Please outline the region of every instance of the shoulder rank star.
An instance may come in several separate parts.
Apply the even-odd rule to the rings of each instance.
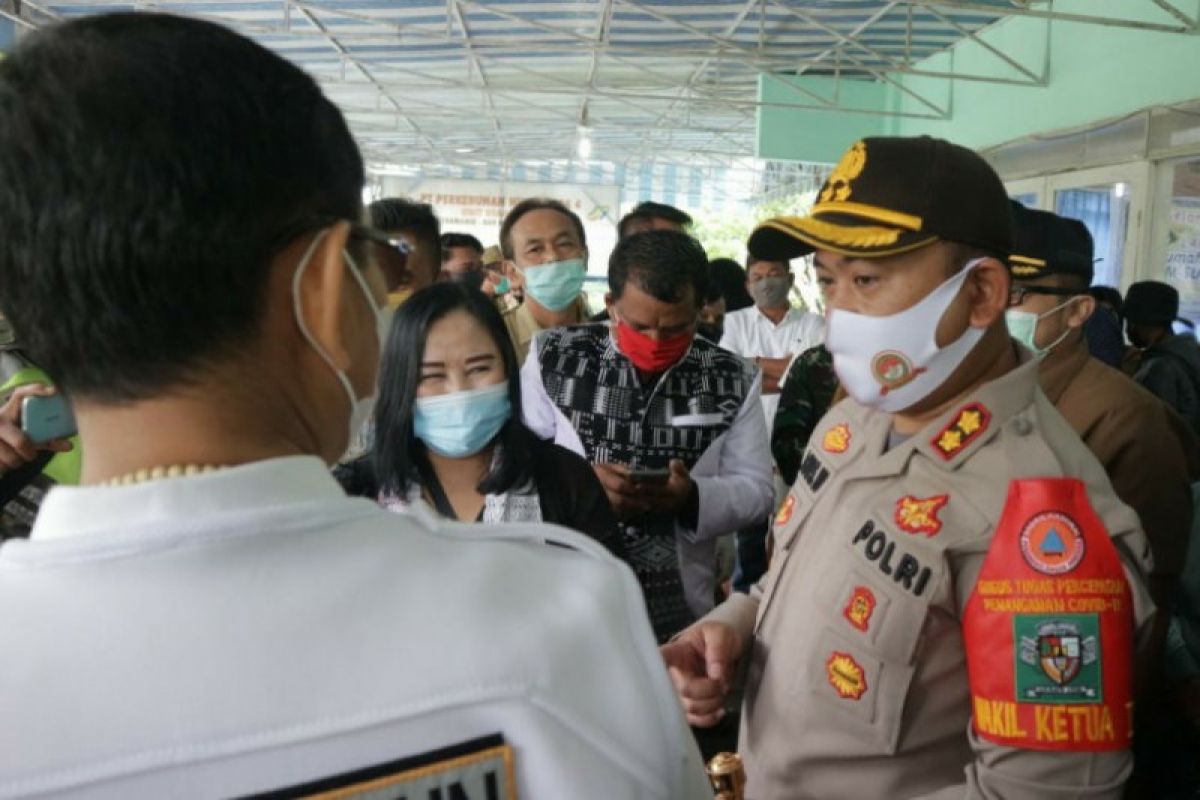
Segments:
[[[831,453],[838,454],[846,452],[848,449],[852,438],[849,426],[845,423],[839,423],[829,430],[824,436],[822,446],[825,451]]]
[[[944,459],[948,460],[965,448],[987,430],[992,415],[986,407],[979,403],[972,403],[962,408],[952,422],[936,434],[931,440],[932,445]]]
[[[924,534],[930,538],[936,536],[942,528],[942,523],[937,513],[948,504],[948,496],[944,494],[922,499],[908,495],[900,498],[895,505],[894,520],[900,529],[910,534]]]

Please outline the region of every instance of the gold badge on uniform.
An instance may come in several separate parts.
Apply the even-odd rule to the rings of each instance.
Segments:
[[[894,520],[899,528],[907,533],[924,534],[931,539],[941,531],[942,523],[937,514],[948,502],[948,495],[944,494],[922,499],[909,495],[900,498],[895,504]]]
[[[840,697],[846,699],[859,700],[868,689],[865,672],[859,663],[850,654],[834,651],[826,663],[828,680]]]
[[[829,453],[838,454],[846,452],[849,447],[851,439],[851,433],[848,424],[844,423],[839,423],[829,430],[824,436],[822,445],[824,450]]]
[[[932,438],[931,443],[944,459],[949,460],[985,432],[989,426],[991,415],[987,408],[979,403],[972,403],[962,408],[953,421]]]
[[[789,494],[780,508],[777,514],[774,522],[775,526],[780,526],[784,525],[791,519],[796,503],[796,499],[794,495],[789,493]]]
[[[850,598],[846,606],[843,610],[843,615],[853,627],[863,632],[868,631],[870,619],[875,609],[877,603],[874,593],[866,586],[856,586],[853,590]]]

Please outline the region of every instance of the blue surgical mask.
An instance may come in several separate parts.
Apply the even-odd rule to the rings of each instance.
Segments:
[[[581,257],[520,268],[525,280],[526,290],[535,301],[549,310],[556,312],[564,310],[579,298],[586,273],[585,260]]]
[[[414,414],[414,434],[433,451],[448,458],[463,458],[480,452],[491,442],[511,415],[511,407],[508,383],[506,381],[493,386],[416,399]]]

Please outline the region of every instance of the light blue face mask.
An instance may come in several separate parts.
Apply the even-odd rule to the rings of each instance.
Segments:
[[[521,268],[525,281],[526,290],[535,301],[549,310],[556,312],[564,310],[579,298],[586,273],[585,260],[581,257]]]
[[[508,381],[506,381],[493,386],[416,399],[414,414],[414,434],[434,452],[449,458],[463,458],[480,452],[491,442],[511,415]]]
[[[1064,330],[1058,338],[1043,348],[1036,345],[1036,337],[1037,327],[1041,320],[1061,310],[1075,301],[1079,297],[1072,297],[1059,305],[1039,315],[1034,313],[1016,309],[1009,309],[1004,312],[1010,336],[1031,350],[1036,357],[1043,357],[1064,340],[1070,334],[1071,329]]]

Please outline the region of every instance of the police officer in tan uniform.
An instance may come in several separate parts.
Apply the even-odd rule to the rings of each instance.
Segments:
[[[735,596],[661,649],[691,724],[711,725],[723,716],[725,694],[740,662],[749,668],[741,734],[749,798],[1118,797],[1129,773],[1134,642],[1153,614],[1144,579],[1153,563],[1136,515],[1116,498],[1102,468],[1038,387],[1038,362],[1010,338],[1004,320],[1011,282],[1004,262],[1013,244],[1005,187],[975,153],[938,139],[868,138],[852,146],[826,182],[810,217],[771,219],[751,235],[750,250],[761,257],[790,258],[812,252],[827,302],[827,344],[848,399],[834,406],[818,425],[801,463],[800,476],[775,519],[776,550],[768,573],[749,595]]]
[[[1082,328],[1095,309],[1095,300],[1086,292],[1093,279],[1093,242],[1082,222],[1013,203],[1015,246],[1010,261],[1013,284],[1007,321],[1011,334],[1040,357],[1039,376],[1043,391],[1104,466],[1118,496],[1138,513],[1155,556],[1152,588],[1156,605],[1162,606],[1183,565],[1192,518],[1189,457],[1197,442],[1185,423],[1159,400],[1127,376],[1091,357]]]

